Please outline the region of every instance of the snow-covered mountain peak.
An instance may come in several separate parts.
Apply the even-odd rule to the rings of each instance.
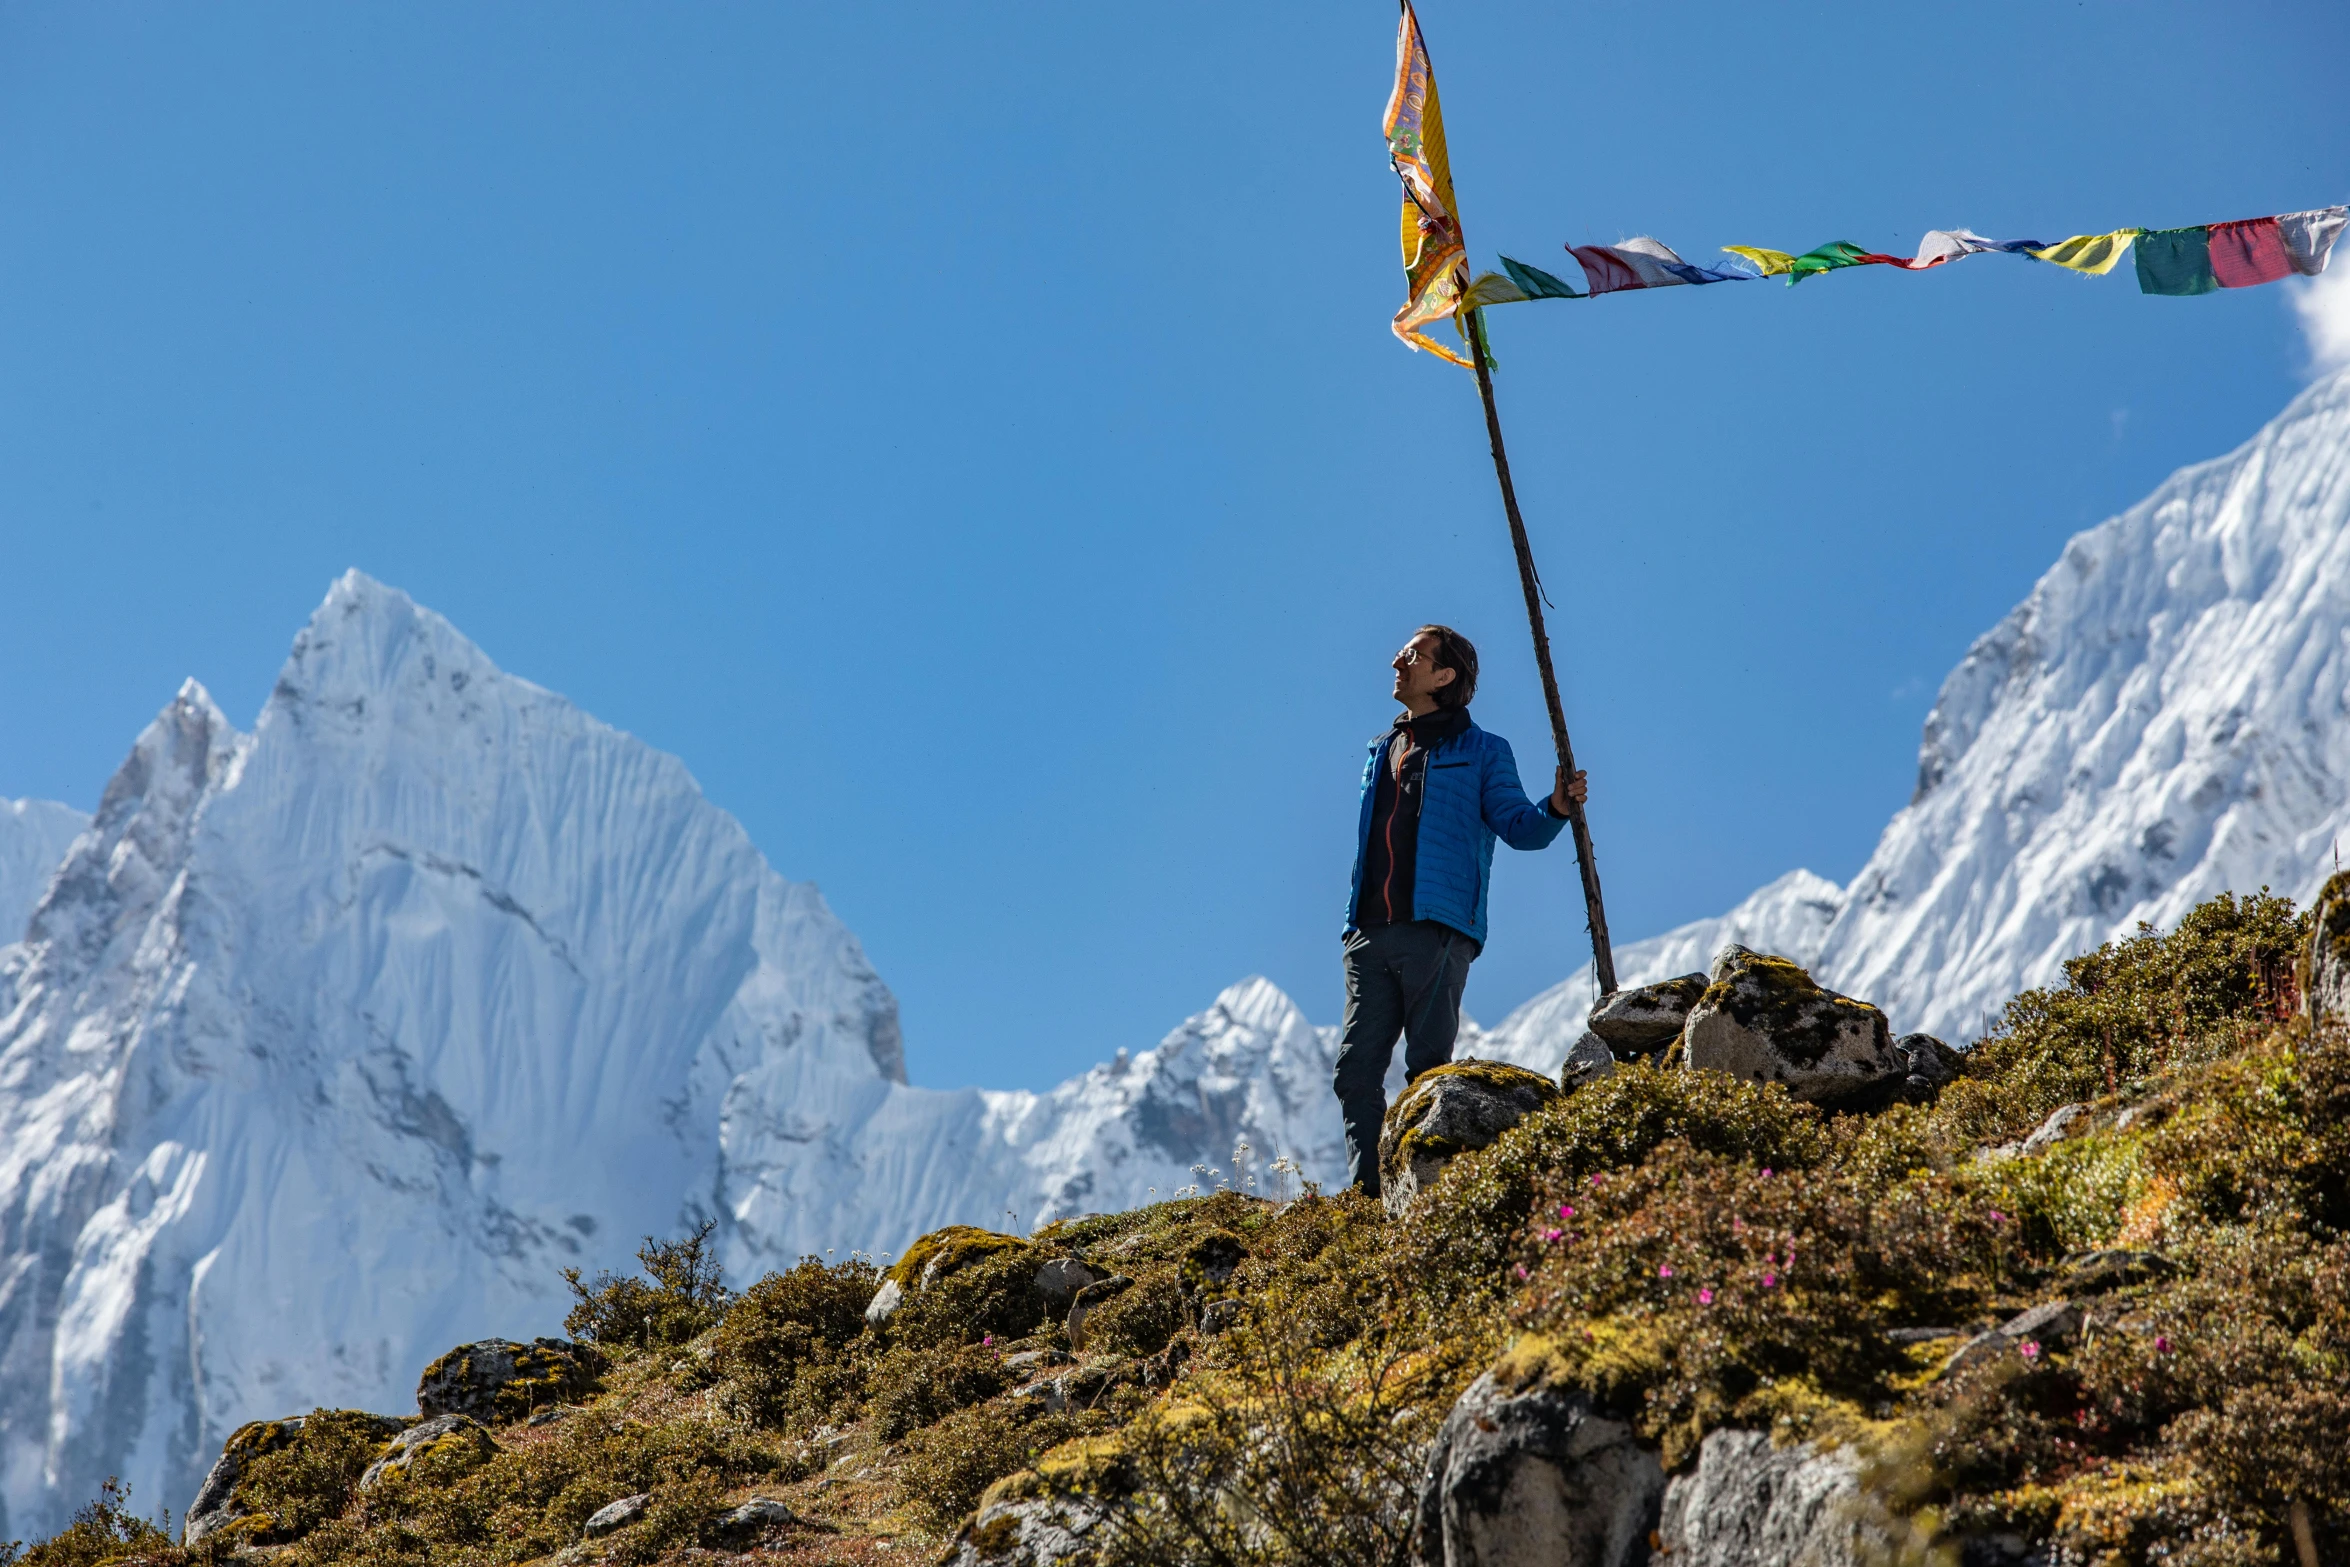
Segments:
[[[495,666],[454,629],[395,590],[348,574],[302,632],[252,735],[240,736],[192,681],[139,737],[0,970],[0,1500],[0,1535],[52,1522],[63,1503],[115,1472],[162,1499],[184,1499],[230,1427],[313,1404],[401,1408],[425,1359],[468,1336],[552,1330],[563,1312],[559,1266],[621,1263],[637,1237],[726,1212],[720,1105],[758,1073],[824,1095],[885,1092],[902,1070],[894,1000],[814,889],[783,881],[678,763]]]
[[[2333,839],[2350,819],[2350,461],[2350,369],[2320,380],[2235,453],[2179,470],[2142,503],[2075,537],[2027,598],[1974,645],[1943,685],[1922,740],[1917,795],[1889,825],[1821,954],[1833,982],[1893,1010],[1896,1023],[1966,1040],[1986,1026],[2007,994],[2054,978],[2064,958],[2147,922],[2164,927],[2214,893],[2270,886],[2305,900],[2331,867]]]

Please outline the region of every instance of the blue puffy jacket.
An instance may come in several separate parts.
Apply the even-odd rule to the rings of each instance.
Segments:
[[[1440,922],[1483,944],[1487,934],[1487,898],[1495,838],[1521,850],[1540,850],[1553,842],[1567,823],[1523,790],[1509,742],[1470,723],[1462,732],[1437,744],[1428,752],[1415,856],[1413,918]],[[1379,769],[1386,766],[1392,730],[1372,740],[1363,772],[1357,851],[1346,912],[1347,930],[1353,930],[1369,841]]]

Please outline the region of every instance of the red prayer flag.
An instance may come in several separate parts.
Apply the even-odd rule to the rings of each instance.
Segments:
[[[2223,288],[2250,287],[2282,279],[2294,271],[2293,260],[2276,217],[2211,224],[2209,234],[2210,262],[2213,279]]]

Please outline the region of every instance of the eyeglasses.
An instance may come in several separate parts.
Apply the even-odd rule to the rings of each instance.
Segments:
[[[1395,661],[1407,667],[1415,666],[1422,656],[1423,651],[1415,643],[1400,649]]]

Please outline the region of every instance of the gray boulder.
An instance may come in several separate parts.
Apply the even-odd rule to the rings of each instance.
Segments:
[[[1692,974],[1615,992],[1597,1002],[1589,1015],[1588,1028],[1622,1058],[1654,1054],[1680,1036],[1687,1018],[1709,986],[1708,975]]]
[[[650,1493],[638,1493],[615,1500],[592,1514],[582,1526],[583,1537],[593,1538],[616,1531],[634,1521],[649,1508]]]
[[[765,1497],[754,1497],[727,1513],[719,1522],[719,1532],[729,1540],[738,1544],[753,1542],[775,1529],[801,1522],[797,1514],[783,1501]]]
[[[1894,1040],[1893,1047],[1906,1068],[1905,1085],[1912,1090],[1930,1096],[1956,1077],[1959,1058],[1957,1052],[1938,1038],[1924,1033],[1910,1033]]]
[[[435,1416],[411,1427],[393,1439],[388,1450],[366,1468],[358,1485],[362,1492],[371,1490],[390,1474],[406,1471],[417,1458],[428,1453],[454,1456],[461,1454],[472,1461],[485,1461],[498,1450],[486,1428],[469,1416],[455,1413]]]
[[[998,1499],[992,1491],[975,1518],[957,1537],[950,1551],[936,1567],[1085,1567],[1099,1557],[1094,1541],[1110,1511],[1088,1497],[1040,1497],[1014,1494]]]
[[[2337,871],[2321,890],[2311,912],[2311,934],[2296,966],[2302,1015],[2316,1021],[2330,1017],[2350,1021],[2350,872]]]
[[[887,1321],[904,1301],[905,1293],[896,1279],[885,1279],[867,1306],[864,1314],[866,1322],[877,1326]]]
[[[604,1358],[590,1346],[541,1337],[528,1345],[506,1340],[481,1341],[456,1347],[433,1362],[421,1376],[417,1395],[419,1412],[427,1417],[459,1413],[490,1424],[524,1418],[538,1407],[575,1400],[594,1391]]]
[[[183,1522],[183,1543],[192,1546],[211,1533],[245,1515],[236,1503],[233,1495],[246,1465],[264,1454],[291,1445],[303,1427],[307,1417],[297,1416],[279,1420],[250,1422],[233,1432],[186,1512]]]
[[[1433,1068],[1416,1079],[1386,1112],[1379,1145],[1379,1169],[1384,1202],[1390,1213],[1399,1214],[1460,1154],[1489,1146],[1527,1114],[1560,1097],[1561,1089],[1544,1076],[1506,1063],[1466,1058]]]
[[[1672,1567],[1856,1567],[1863,1557],[1858,1460],[1849,1449],[1823,1452],[1810,1443],[1774,1449],[1767,1432],[1723,1429],[1709,1434],[1701,1444],[1697,1464],[1665,1487],[1657,1535]]]
[[[1609,1075],[1616,1069],[1616,1057],[1610,1046],[1598,1035],[1588,1030],[1581,1035],[1562,1066],[1560,1077],[1561,1087],[1568,1092]]]
[[[1730,944],[1715,958],[1710,986],[1688,1016],[1683,1031],[1686,1069],[1720,1071],[1749,1081],[1782,1083],[1793,1097],[1812,1102],[1831,1102],[1888,1090],[1908,1076],[1908,1064],[1894,1051],[1887,1019],[1877,1007],[1825,989],[1793,961]]]
[[[1666,1482],[1656,1453],[1638,1444],[1629,1425],[1597,1413],[1587,1392],[1534,1382],[1521,1388],[1488,1371],[1456,1401],[1430,1451],[1418,1501],[1413,1560],[1417,1567],[1627,1567],[1646,1560]]]
[[[1048,1305],[1056,1309],[1066,1305],[1080,1289],[1104,1277],[1075,1258],[1053,1258],[1039,1265],[1034,1276],[1035,1289]]]

